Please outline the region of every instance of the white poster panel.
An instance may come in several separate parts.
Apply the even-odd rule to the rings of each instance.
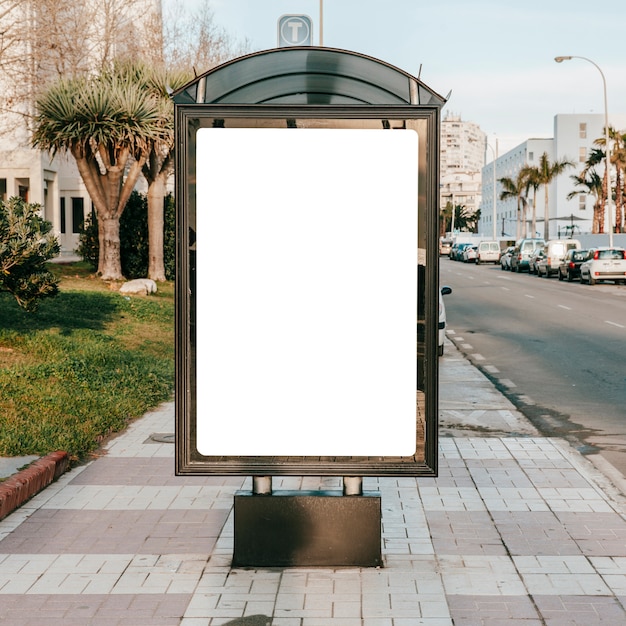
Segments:
[[[416,351],[418,135],[412,130],[207,128],[197,132],[196,298],[197,310],[196,364],[197,368],[197,449],[203,456],[412,456],[416,449]]]

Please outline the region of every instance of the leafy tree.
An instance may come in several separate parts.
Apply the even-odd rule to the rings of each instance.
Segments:
[[[5,202],[0,202],[0,289],[10,292],[14,296],[20,307],[29,312],[35,311],[43,298],[56,296],[58,292],[58,283],[54,276],[46,267],[46,262],[60,253],[60,246],[51,231],[52,225],[40,216],[40,206],[24,202],[21,198],[14,197]]]
[[[550,161],[548,154],[545,151],[540,158],[539,166],[528,166],[523,169],[530,183],[537,188],[544,186],[544,199],[545,203],[544,214],[544,239],[549,240],[549,186],[554,179],[562,173],[569,167],[573,167],[574,163],[566,159]],[[533,224],[533,232],[535,227]]]
[[[213,67],[236,57],[251,52],[250,40],[237,41],[225,30],[215,23],[211,0],[200,0],[194,4],[195,9],[191,9],[187,0],[171,0],[163,10],[163,23],[158,31],[162,36],[162,43],[155,58],[150,59],[151,63],[162,64],[171,69],[188,71],[193,69],[196,74],[201,74]],[[144,51],[145,58],[149,51]]]
[[[500,194],[500,200],[515,198],[517,203],[516,236],[516,240],[526,236],[526,217],[527,203],[526,194],[528,190],[527,181],[527,176],[522,168],[518,173],[515,179],[508,177],[503,177],[499,179],[503,189]]]
[[[94,77],[59,80],[38,99],[33,145],[51,152],[69,151],[75,159],[82,179],[92,200],[98,217],[100,246],[99,251],[98,272],[104,280],[115,280],[123,278],[120,253],[119,220],[149,154],[152,143],[167,135],[164,129],[161,102],[140,86],[127,80],[127,70],[117,66]]]
[[[451,232],[454,225],[454,231],[465,232],[477,232],[478,224],[480,217],[480,210],[473,211],[464,205],[454,204],[454,221],[452,224],[452,204],[449,200],[441,213],[440,218],[441,224],[440,229],[442,233]]]

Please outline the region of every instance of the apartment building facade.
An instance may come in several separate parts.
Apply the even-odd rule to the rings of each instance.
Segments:
[[[482,187],[481,218],[479,224],[479,233],[485,236],[492,236],[494,229],[499,237],[504,232],[516,238],[524,235],[524,225],[517,226],[517,203],[515,198],[500,200],[502,185],[497,181],[504,176],[514,179],[524,165],[537,166],[543,153],[547,154],[550,162],[565,160],[573,162],[574,166],[567,169],[548,186],[548,210],[549,238],[567,237],[571,234],[589,234],[592,229],[595,198],[588,194],[577,193],[568,200],[569,193],[583,190],[572,181],[571,175],[580,175],[593,148],[604,148],[593,143],[604,136],[605,119],[603,114],[557,114],[554,118],[554,137],[542,139],[529,139],[496,159],[495,164],[496,185],[493,184],[494,164],[493,160],[482,168]],[[525,227],[526,236],[544,237],[544,230],[546,210],[544,189],[540,188],[535,198],[532,189],[529,193]],[[626,114],[616,114],[609,117],[609,125],[618,130],[626,131]],[[532,231],[532,208],[534,202],[536,212],[535,231]],[[595,168],[600,177],[604,175],[604,162]],[[609,229],[605,223],[605,233]]]
[[[153,39],[161,17],[161,0],[86,0],[80,3],[69,0],[23,0],[0,16],[0,27],[3,31],[4,43],[0,51],[0,196],[4,200],[17,195],[29,202],[41,205],[43,217],[51,222],[64,254],[73,252],[78,246],[79,232],[92,208],[91,201],[71,155],[58,154],[52,159],[48,153],[31,148],[31,124],[35,111],[36,99],[40,89],[56,80],[99,69],[116,57],[131,53]],[[70,41],[75,45],[60,52],[60,47]]]
[[[460,115],[450,113],[442,120],[441,128],[440,169],[441,173],[440,182],[440,205],[443,209],[448,204],[464,206],[470,211],[474,212],[479,209],[481,197],[481,171],[484,164],[484,150],[486,135],[477,124],[462,120]]]

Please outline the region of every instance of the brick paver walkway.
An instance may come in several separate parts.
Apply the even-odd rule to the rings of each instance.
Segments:
[[[622,500],[592,465],[561,440],[519,433],[520,416],[452,347],[442,361],[441,406],[444,424],[475,424],[478,414],[517,432],[518,436],[487,435],[444,436],[440,440],[440,473],[438,479],[364,478],[364,489],[381,491],[384,568],[251,570],[231,569],[233,492],[250,486],[247,478],[174,477],[173,444],[155,442],[149,435],[174,431],[173,404],[168,404],[134,423],[128,431],[108,444],[107,455],[68,473],[0,523],[0,624],[15,626],[171,626],[389,626],[560,625],[626,624],[626,520]],[[340,478],[274,478],[274,489],[340,489]],[[473,384],[473,406],[465,408],[454,394],[453,385]]]

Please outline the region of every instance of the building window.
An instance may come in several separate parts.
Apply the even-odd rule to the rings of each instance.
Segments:
[[[77,198],[72,198],[72,232],[75,234],[79,234],[83,228],[84,222],[84,200],[81,196]]]
[[[582,211],[586,210],[586,196],[585,194],[581,194],[579,197],[579,210],[583,210]]]
[[[60,230],[61,234],[66,234],[66,214],[65,197],[60,197]]]
[[[529,161],[533,161],[534,159],[534,152],[530,152],[529,151],[528,156]]]
[[[587,135],[587,124],[585,123],[580,123],[579,126],[579,138],[584,139],[586,139]]]
[[[581,163],[585,163],[587,156],[587,151],[585,147],[579,147],[579,162]]]
[[[0,179],[0,200],[5,201],[6,201],[7,197],[7,181],[5,178],[1,178],[3,179]]]

